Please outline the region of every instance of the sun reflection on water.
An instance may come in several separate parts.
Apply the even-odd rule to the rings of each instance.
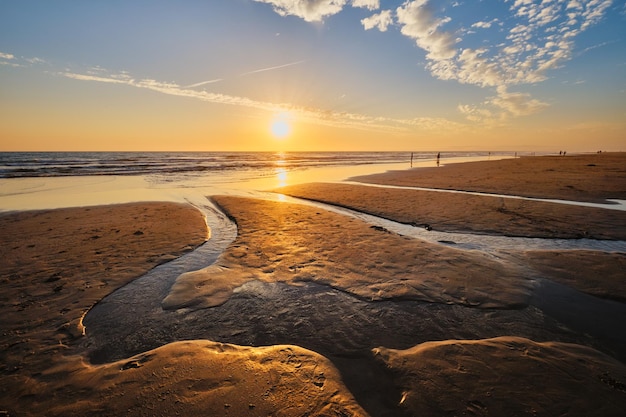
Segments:
[[[275,155],[277,159],[273,163],[277,166],[282,166],[286,165],[286,153],[284,152],[277,152]]]
[[[287,185],[288,176],[288,172],[286,168],[276,168],[275,171],[276,178],[278,182],[278,187],[283,187]]]

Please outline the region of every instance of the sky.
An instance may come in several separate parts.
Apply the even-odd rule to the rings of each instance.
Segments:
[[[622,0],[191,0],[107,0],[0,0],[0,151],[459,151],[476,151],[567,152],[626,151],[626,3]]]

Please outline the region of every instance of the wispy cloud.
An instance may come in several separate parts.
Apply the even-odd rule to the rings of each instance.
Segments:
[[[236,106],[266,111],[271,113],[282,112],[290,112],[301,121],[316,124],[342,128],[352,128],[364,130],[375,130],[383,132],[408,132],[409,128],[427,131],[464,128],[464,125],[441,118],[433,118],[425,117],[410,119],[401,119],[338,111],[302,106],[291,103],[278,103],[256,100],[246,97],[210,92],[194,89],[199,86],[220,81],[222,79],[208,80],[185,86],[170,82],[165,82],[153,79],[136,77],[126,71],[113,72],[99,66],[88,68],[82,71],[67,69],[61,71],[52,69],[53,64],[38,58],[30,58],[16,57],[12,54],[0,52],[0,65],[7,62],[16,67],[35,66],[45,64],[47,72],[78,81],[121,85],[125,85],[132,88],[144,89],[167,95],[192,99],[214,104]],[[300,64],[306,61],[298,61],[282,65],[251,71],[243,75],[272,70]]]
[[[260,69],[254,70],[240,74],[240,76],[245,76],[258,73],[269,71],[271,71],[284,68],[301,64],[305,62],[304,60],[299,60],[301,61],[298,61],[281,65],[264,68]]]
[[[583,55],[592,50],[606,46],[617,42],[617,40],[613,40],[611,41],[601,42],[601,43],[590,46],[583,49],[577,53],[576,52],[576,56],[580,56]]]
[[[489,98],[477,106],[491,106],[490,111],[480,111],[476,105],[459,106],[459,110],[471,120],[484,119],[488,115],[500,119],[504,116],[521,116],[531,114],[547,107],[547,103],[540,101],[523,92],[510,92],[510,87],[542,82],[547,79],[549,72],[560,67],[572,57],[575,38],[582,32],[601,21],[612,4],[613,0],[545,0],[541,1],[525,0],[505,0],[509,5],[509,16],[502,19],[494,19],[475,22],[467,27],[461,22],[444,15],[444,10],[439,2],[428,0],[407,0],[394,11],[388,10],[360,20],[365,30],[376,29],[385,31],[396,22],[402,34],[414,40],[417,46],[426,53],[426,68],[434,77],[444,80],[453,80],[463,84],[470,84],[495,91],[497,96]],[[380,1],[354,0],[350,3],[346,0],[254,0],[263,3],[271,4],[276,12],[283,16],[290,15],[297,16],[307,21],[321,21],[326,17],[339,13],[346,6],[363,7],[373,10],[380,7]],[[486,36],[479,48],[466,46],[464,36],[480,33],[472,29],[489,29],[496,23],[500,26],[508,25],[504,41]],[[457,1],[452,4],[453,8],[475,7],[472,1]],[[495,114],[502,110],[506,114]]]
[[[47,62],[43,59],[35,57],[29,58],[18,57],[10,53],[0,51],[0,65],[8,66],[13,67],[23,67],[41,64],[46,64]]]
[[[188,98],[216,104],[237,106],[273,112],[290,112],[297,116],[300,121],[342,128],[353,128],[365,130],[377,130],[389,132],[395,131],[399,132],[406,131],[411,127],[427,130],[442,129],[447,125],[450,129],[463,127],[459,124],[442,118],[432,118],[398,119],[345,112],[340,112],[316,108],[300,106],[289,103],[275,103],[256,100],[245,97],[194,90],[189,86],[181,86],[175,83],[169,83],[151,79],[138,79],[125,72],[115,73],[107,73],[103,68],[93,68],[82,73],[68,71],[58,72],[59,75],[68,78],[83,81],[125,85],[136,88],[146,89],[168,95]]]
[[[509,116],[526,116],[545,109],[548,104],[521,92],[511,92],[510,87],[538,83],[547,79],[549,71],[558,68],[571,58],[575,38],[588,27],[601,21],[612,0],[594,0],[587,3],[555,1],[534,2],[529,0],[509,0],[511,16],[509,21],[513,23],[504,42],[485,39],[480,48],[464,47],[464,39],[458,37],[458,33],[468,33],[467,28],[459,27],[455,32],[443,30],[443,26],[452,21],[448,17],[436,15],[428,0],[418,0],[407,2],[396,10],[403,34],[416,40],[417,45],[427,52],[427,68],[435,78],[496,89],[496,95],[478,105],[459,107],[469,120],[486,120],[487,116],[500,120]],[[498,20],[475,22],[471,27],[487,29]]]

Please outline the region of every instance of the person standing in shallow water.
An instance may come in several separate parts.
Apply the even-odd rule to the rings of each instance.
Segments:
[[[440,152],[439,151],[436,158],[436,162],[438,168],[440,165]]]

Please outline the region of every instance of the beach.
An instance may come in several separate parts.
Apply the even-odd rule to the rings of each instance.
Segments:
[[[185,202],[144,202],[0,213],[0,276],[2,280],[2,367],[0,371],[0,413],[4,415],[103,415],[362,416],[525,415],[619,416],[626,407],[626,338],[621,330],[626,314],[626,250],[626,210],[616,210],[614,200],[626,200],[626,153],[528,157],[457,164],[391,171],[340,182],[311,182],[272,189],[268,195],[206,195],[213,207],[236,225],[236,233],[210,264],[181,273],[153,293],[143,275],[212,243],[220,232],[207,226],[206,213]],[[455,233],[481,241],[481,236],[548,242],[547,249],[517,244],[485,250],[454,243]],[[344,212],[345,208],[409,228],[452,237],[430,241],[409,236]],[[544,200],[593,203],[590,207]],[[605,242],[616,250],[594,249]],[[442,189],[472,192],[450,193]]]

